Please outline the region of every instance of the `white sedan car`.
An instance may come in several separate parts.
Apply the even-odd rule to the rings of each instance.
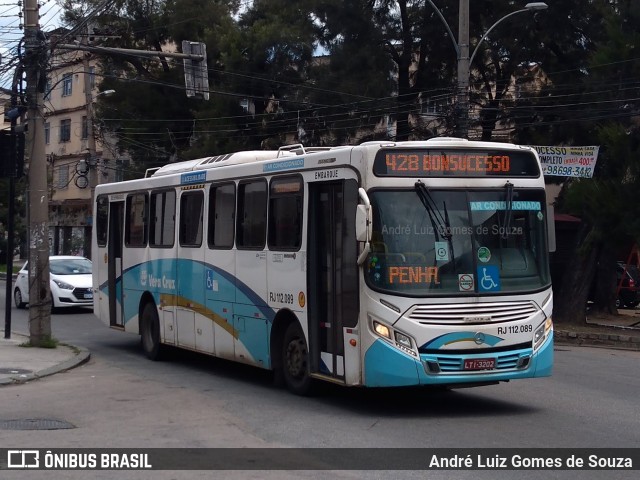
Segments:
[[[52,308],[83,306],[93,307],[92,280],[92,264],[90,260],[84,257],[74,256],[49,256],[50,284],[52,299]],[[18,273],[14,290],[14,300],[16,308],[23,308],[29,303],[29,294],[28,261]]]

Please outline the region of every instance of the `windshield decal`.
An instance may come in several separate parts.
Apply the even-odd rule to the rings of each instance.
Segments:
[[[461,292],[473,292],[475,284],[473,274],[458,274],[458,287]]]
[[[479,261],[483,263],[487,263],[490,260],[491,256],[491,252],[489,248],[487,247],[480,247],[477,252],[477,257]]]
[[[486,211],[507,210],[508,203],[505,201],[483,201],[479,202],[470,202],[470,207],[471,211]],[[541,203],[537,201],[512,201],[510,210],[525,211],[541,211]]]
[[[449,253],[448,242],[444,241],[434,241],[435,257],[436,261],[449,261]]]
[[[477,273],[478,273],[478,284],[480,292],[497,291],[501,290],[499,270],[497,266],[491,265],[484,266],[478,267]]]

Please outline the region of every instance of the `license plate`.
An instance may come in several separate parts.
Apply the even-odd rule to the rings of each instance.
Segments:
[[[91,299],[93,298],[93,294],[91,293],[85,293],[84,296],[85,299]]]
[[[469,359],[464,359],[464,370],[489,370],[495,368],[495,358],[478,358],[474,359],[473,358]]]

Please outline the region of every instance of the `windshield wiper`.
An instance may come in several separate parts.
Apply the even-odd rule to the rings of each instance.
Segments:
[[[435,232],[437,232],[436,235],[439,235],[446,239],[449,239],[451,235],[450,229],[446,229],[446,221],[438,209],[426,185],[419,180],[415,184],[416,193],[426,209]]]
[[[455,262],[455,259],[452,240],[452,235],[446,202],[443,201],[444,215],[440,212],[427,187],[422,181],[418,180],[415,184],[416,192],[424,206],[428,214],[434,230],[435,234],[440,236],[448,242],[449,250],[451,253],[451,261]]]
[[[505,211],[504,228],[500,238],[504,239],[508,239],[510,232],[510,228],[512,220],[513,214],[513,184],[507,181],[505,185],[506,192]]]

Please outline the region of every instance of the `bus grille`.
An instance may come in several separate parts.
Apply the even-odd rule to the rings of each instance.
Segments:
[[[462,372],[467,373],[487,373],[498,370],[508,370],[522,368],[528,366],[528,361],[532,353],[532,349],[525,349],[498,354],[494,356],[496,362],[494,370],[470,371],[465,371],[463,367],[465,358],[472,356],[472,352],[464,356],[458,355],[421,355],[423,361],[429,373],[458,373]]]
[[[464,304],[448,304],[418,305],[412,308],[408,314],[409,318],[422,324],[474,324],[508,322],[528,319],[539,311],[538,307],[531,301],[517,302],[482,303]]]

